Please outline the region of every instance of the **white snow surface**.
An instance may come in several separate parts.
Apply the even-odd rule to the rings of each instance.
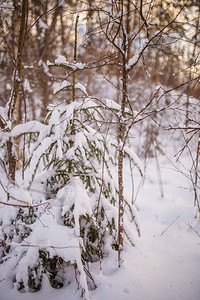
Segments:
[[[120,268],[117,268],[117,252],[113,251],[102,261],[102,269],[100,272],[99,263],[90,264],[90,271],[98,288],[89,292],[90,299],[99,300],[105,299],[126,300],[200,300],[200,235],[200,224],[198,219],[195,219],[195,209],[193,205],[193,195],[190,188],[190,184],[185,175],[173,169],[171,164],[163,157],[159,157],[164,195],[162,198],[159,189],[159,182],[156,167],[156,162],[152,159],[147,166],[144,182],[140,190],[136,200],[136,204],[141,225],[141,238],[135,236],[136,248],[126,243],[125,242],[124,255],[124,262]],[[0,299],[5,300],[30,300],[34,299],[63,300],[67,299],[74,300],[78,300],[82,299],[76,285],[68,285],[60,290],[56,290],[51,287],[45,274],[42,289],[36,293],[21,293],[13,289],[12,281],[7,277],[4,279],[6,272],[2,263],[0,266]],[[62,240],[63,233],[57,224],[53,233],[58,236],[57,242],[57,246],[75,245],[73,239],[69,241]],[[130,171],[125,169],[125,189],[126,193],[131,192],[132,188],[130,181]],[[53,217],[48,218],[42,220],[44,224],[52,227],[54,223]],[[136,170],[134,175],[135,187],[137,188],[141,178]],[[39,229],[44,231],[45,236],[48,231],[48,227],[44,227],[40,224]],[[38,241],[36,235],[35,240],[36,243],[42,243],[42,241]],[[50,220],[51,224],[46,223],[46,220]],[[52,239],[51,234],[48,239]]]

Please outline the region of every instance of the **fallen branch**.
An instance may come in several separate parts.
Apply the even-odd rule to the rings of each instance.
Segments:
[[[180,215],[178,216],[177,216],[175,220],[169,224],[167,228],[161,233],[161,237],[175,222],[179,219]]]
[[[79,246],[72,246],[74,245],[68,246],[57,246],[41,244],[20,244],[15,242],[11,242],[9,243],[5,243],[6,246],[10,246],[14,248],[21,247],[35,248],[46,249],[50,248],[53,249],[62,249],[75,248],[79,249]],[[1,242],[3,240],[1,239],[0,239]]]
[[[192,223],[188,223],[190,229],[192,229],[198,236],[200,239],[200,234],[198,232],[191,224]]]

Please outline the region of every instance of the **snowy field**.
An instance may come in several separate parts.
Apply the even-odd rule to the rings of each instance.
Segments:
[[[108,299],[123,300],[156,300],[160,299],[165,300],[200,300],[200,227],[199,220],[195,218],[195,209],[193,205],[193,196],[190,186],[190,182],[184,174],[175,170],[173,166],[168,162],[166,158],[162,157],[159,160],[161,175],[161,180],[157,173],[157,168],[155,160],[149,161],[147,167],[144,182],[139,191],[136,201],[141,228],[141,237],[135,237],[136,248],[126,243],[124,251],[124,263],[120,269],[117,268],[117,253],[104,259],[102,265],[102,271],[99,270],[99,263],[94,264],[89,268],[93,275],[97,288],[90,292],[90,298],[96,300]],[[3,280],[0,285],[0,300],[19,300],[31,299],[65,300],[63,299],[75,300],[82,299],[76,285],[66,287],[59,290],[52,289],[48,281],[44,276],[44,283],[40,292],[23,294],[12,289],[12,283],[7,279]],[[135,190],[141,179],[135,172]],[[0,264],[1,278],[3,278],[6,271]],[[128,183],[126,187],[126,192],[130,191],[132,188]],[[129,171],[125,175],[127,183],[130,176]],[[163,197],[160,195],[163,188]]]

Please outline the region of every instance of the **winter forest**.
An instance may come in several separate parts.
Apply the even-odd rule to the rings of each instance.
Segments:
[[[200,300],[200,89],[200,0],[114,0],[108,1],[88,0],[0,0],[0,300],[20,299],[95,300],[109,299],[122,300]]]

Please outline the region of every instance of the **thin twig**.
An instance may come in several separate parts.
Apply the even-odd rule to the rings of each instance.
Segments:
[[[62,0],[60,0],[56,5],[47,11],[46,11],[39,16],[33,24],[31,24],[31,26],[27,29],[26,34],[27,35],[34,26],[39,20],[40,19],[45,15],[48,14],[58,7]]]
[[[67,246],[56,246],[50,245],[34,244],[21,244],[13,242],[9,243],[6,243],[6,246],[17,247],[25,247],[47,249],[49,248],[54,249],[66,249],[75,248],[79,249],[79,246],[75,246],[71,245]],[[1,238],[0,240],[2,240]]]
[[[200,234],[198,232],[191,224],[192,223],[188,223],[188,224],[190,228],[191,229],[197,234],[200,239]]]
[[[175,222],[179,219],[180,215],[179,214],[174,221],[170,223],[166,229],[161,233],[161,237]]]

